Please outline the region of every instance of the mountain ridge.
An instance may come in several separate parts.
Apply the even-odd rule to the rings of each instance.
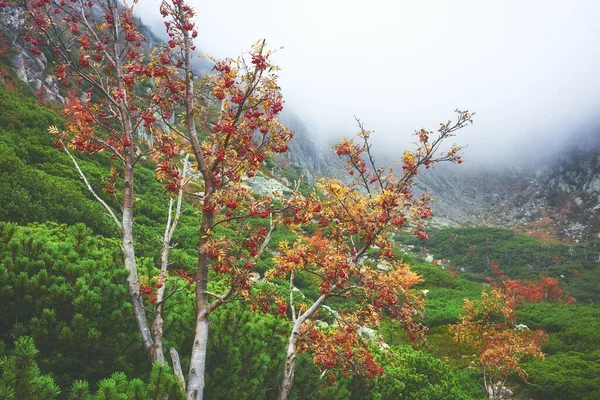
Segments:
[[[535,164],[513,163],[511,167],[503,170],[481,167],[441,166],[421,172],[415,184],[416,192],[430,192],[435,201],[432,207],[434,213],[433,226],[491,226],[515,228],[525,232],[543,231],[550,237],[568,242],[600,238],[600,141],[597,135],[575,136],[570,147]],[[42,53],[38,58],[27,50],[27,44],[21,34],[25,21],[24,13],[15,6],[0,8],[0,29],[11,43],[12,51],[7,54],[17,77],[29,85],[31,89],[46,100],[55,103],[61,103],[65,100],[47,59]],[[286,154],[276,157],[275,161],[280,172],[290,168],[308,184],[314,184],[319,177],[331,177],[343,180],[348,178],[342,162],[330,149],[325,149],[316,145],[310,129],[302,118],[287,109],[281,120],[296,133],[289,145],[290,149]],[[145,46],[150,46],[159,39],[151,32],[150,28],[146,27],[149,42]],[[286,185],[290,185],[283,173],[275,174]],[[202,69],[207,72],[206,65],[201,65]]]
[[[549,157],[533,165],[517,164],[504,170],[480,168],[465,169],[441,167],[422,173],[416,186],[421,191],[429,191],[437,201],[433,206],[434,215],[443,225],[456,226],[491,226],[515,228],[525,233],[529,231],[541,230],[557,239],[569,242],[576,242],[600,237],[600,146],[590,146],[585,149],[571,148]]]

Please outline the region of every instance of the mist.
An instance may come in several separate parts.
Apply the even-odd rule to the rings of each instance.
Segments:
[[[600,25],[596,22],[600,12],[599,1],[514,1],[447,1],[443,0],[414,2],[331,0],[293,2],[280,0],[230,1],[203,0],[190,2],[197,12],[198,47],[203,52],[218,57],[234,57],[249,49],[256,40],[265,37],[270,48],[279,50],[272,57],[280,67],[280,82],[287,107],[305,121],[317,143],[328,144],[343,136],[352,136],[358,129],[354,116],[359,117],[367,129],[375,131],[373,145],[390,156],[400,153],[412,140],[412,132],[422,127],[433,130],[452,117],[455,108],[475,110],[474,125],[459,132],[454,141],[469,147],[465,150],[466,162],[500,164],[542,157],[558,151],[582,131],[592,135],[597,134],[600,99]],[[163,30],[157,0],[143,0],[143,6],[136,9],[140,17],[160,34]]]

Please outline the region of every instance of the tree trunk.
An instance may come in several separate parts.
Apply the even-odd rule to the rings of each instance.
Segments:
[[[165,234],[162,251],[161,252],[161,271],[158,282],[160,286],[157,290],[157,295],[154,310],[154,318],[152,322],[152,331],[154,343],[154,359],[160,362],[164,362],[165,360],[163,344],[163,327],[164,323],[163,318],[163,303],[165,295],[167,270],[168,266],[171,236],[166,233]],[[167,232],[170,231],[172,205],[173,201],[171,200],[169,208],[169,213],[167,225]]]
[[[137,326],[140,333],[141,333],[144,347],[151,357],[154,358],[153,349],[153,342],[151,333],[143,306],[140,294],[140,288],[136,264],[133,240],[132,229],[133,222],[132,215],[132,208],[125,208],[123,212],[123,254],[125,266],[129,273],[128,280],[128,290],[133,307]]]
[[[133,305],[136,322],[142,337],[144,347],[149,356],[154,360],[154,345],[151,332],[145,312],[141,295],[135,256],[133,237],[134,177],[135,151],[133,128],[127,107],[127,98],[125,94],[124,75],[123,66],[121,60],[121,47],[119,41],[115,40],[113,44],[114,64],[118,92],[125,96],[117,103],[123,130],[123,138],[128,140],[129,144],[124,147],[123,204],[123,221],[122,225],[123,235],[123,250],[125,266],[129,273],[128,284],[130,299]],[[118,7],[113,7],[112,11],[114,24],[112,29],[116,38],[122,33]]]
[[[494,384],[489,380],[486,372],[484,368],[483,374],[484,382],[484,387],[485,393],[487,398],[494,399],[496,398],[495,389]]]
[[[187,154],[184,160],[181,174],[182,180],[178,192],[177,203],[175,209],[175,213],[173,216],[173,208],[174,200],[170,198],[167,221],[163,238],[163,244],[161,252],[161,270],[158,282],[159,284],[154,310],[155,316],[152,323],[155,359],[160,362],[165,362],[163,343],[163,315],[168,266],[172,239],[178,224],[181,213],[183,194],[188,165],[189,156]],[[176,350],[171,349],[171,356],[174,350],[177,355],[177,362],[179,362],[179,358]]]
[[[180,384],[180,387],[183,393],[186,391],[186,387],[185,380],[181,366],[179,354],[175,348],[170,348],[170,353],[173,365],[173,371],[176,378]]]
[[[188,377],[187,396],[188,400],[201,400],[203,397],[203,392],[205,383],[204,378],[206,363],[206,347],[208,342],[210,306],[207,293],[209,262],[205,249],[205,245],[210,241],[210,232],[214,219],[214,211],[204,211],[203,213],[198,250],[198,260],[196,278],[196,311],[197,315],[194,339]],[[205,186],[206,194],[204,200],[205,207],[212,204],[212,180],[205,182]]]
[[[283,375],[278,400],[286,400],[289,396],[294,383],[295,373],[295,363],[297,356],[297,344],[300,325],[295,324],[289,339],[286,359],[285,361]]]
[[[295,371],[295,364],[297,356],[297,344],[302,326],[314,313],[323,303],[327,298],[330,292],[336,288],[336,285],[333,285],[328,293],[322,294],[304,313],[300,314],[294,322],[293,328],[289,338],[287,353],[278,400],[286,400],[289,396],[294,383]]]
[[[208,304],[198,312],[196,324],[196,330],[190,362],[190,368],[188,376],[187,395],[187,400],[202,400],[205,383],[204,377],[206,364],[206,354],[209,331],[209,323]]]
[[[157,290],[156,306],[154,308],[155,315],[152,324],[152,328],[154,345],[155,361],[164,362],[165,360],[163,345],[163,315],[162,317],[164,295],[166,287],[166,276],[168,264],[170,245],[170,239],[166,233],[164,238],[163,247],[161,253],[161,273],[158,282],[160,286]],[[173,201],[171,199],[169,207],[169,212],[167,226],[166,230],[168,231],[170,227],[171,215]]]
[[[165,362],[164,350],[163,345],[163,325],[162,310],[163,306],[162,304],[157,307],[157,314],[153,321],[152,327],[154,332],[153,338],[154,342],[154,351],[153,349],[154,356],[154,360],[161,362]]]
[[[209,260],[204,251],[204,246],[211,240],[209,235],[214,219],[214,211],[203,211],[199,237],[198,252],[198,259],[196,275],[196,311],[197,315],[194,340],[190,362],[187,387],[187,400],[202,400],[205,383],[204,376],[206,364],[206,354],[209,331],[209,318],[211,307],[206,293],[208,281]],[[190,31],[183,29],[184,43],[183,47],[184,55],[185,81],[185,120],[188,131],[189,138],[197,164],[198,171],[202,174],[205,186],[203,206],[212,206],[212,195],[214,191],[213,182],[213,172],[205,162],[197,135],[195,108],[195,97],[193,84],[192,59],[192,40],[190,36]],[[182,4],[178,4],[178,11],[182,14]]]
[[[71,159],[85,184],[91,193],[104,207],[122,233],[122,250],[125,267],[129,273],[128,278],[128,290],[133,307],[137,326],[139,331],[142,335],[143,343],[145,349],[153,360],[160,359],[156,357],[152,335],[148,325],[140,294],[139,280],[138,278],[133,239],[133,179],[134,175],[133,166],[133,155],[128,154],[126,159],[124,179],[123,206],[123,210],[122,221],[120,222],[111,208],[97,194],[89,183],[86,177],[75,158],[71,154],[66,145],[63,144],[63,148],[66,153]]]
[[[168,215],[161,254],[161,272],[158,281],[160,287],[157,290],[157,295],[154,310],[154,318],[152,324],[152,329],[154,344],[155,359],[160,362],[164,362],[165,360],[163,344],[163,326],[164,322],[162,317],[164,296],[166,285],[166,279],[169,256],[171,235],[170,237],[173,203],[173,199],[170,199],[169,206]]]

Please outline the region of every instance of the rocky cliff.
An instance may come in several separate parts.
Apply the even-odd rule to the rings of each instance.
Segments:
[[[479,166],[441,164],[430,170],[423,169],[415,184],[415,192],[420,193],[427,191],[432,193],[434,217],[432,223],[433,227],[456,226],[494,226],[510,228],[547,240],[574,242],[600,238],[600,135],[574,135],[570,147],[562,149],[560,153],[536,161],[526,160],[514,160],[504,168]],[[286,120],[290,127],[298,132],[286,157],[293,168],[302,170],[305,177],[326,176],[342,179],[347,178],[343,165],[331,150],[318,148],[312,143],[305,127],[298,118]]]
[[[25,23],[25,16],[22,9],[14,6],[0,8],[0,32],[7,41],[7,51],[11,58],[11,63],[18,77],[32,88],[36,92],[41,94],[48,100],[55,102],[62,103],[64,99],[60,94],[57,79],[46,71],[48,62],[44,54],[36,55],[27,50],[31,47],[23,40],[23,30]]]
[[[437,225],[477,225],[515,227],[526,232],[542,232],[562,240],[574,241],[600,237],[600,142],[584,138],[575,138],[577,145],[536,163],[516,164],[503,170],[480,167],[464,168],[444,165],[423,173],[417,184],[418,190],[431,192],[436,202],[433,207]]]
[[[287,111],[282,114],[281,120],[286,126],[294,131],[294,136],[289,144],[289,151],[279,157],[278,162],[283,168],[292,168],[306,180],[309,184],[314,184],[319,177],[341,177],[345,174],[344,169],[344,165],[335,154],[331,148],[323,148],[316,146],[313,134],[301,118],[291,112]]]

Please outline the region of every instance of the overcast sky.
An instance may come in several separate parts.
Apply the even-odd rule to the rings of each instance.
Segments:
[[[475,124],[460,133],[455,141],[469,145],[466,158],[501,160],[509,156],[531,151],[544,154],[557,149],[557,143],[573,132],[596,129],[600,107],[600,0],[446,0],[429,1],[337,0],[194,0],[189,2],[197,12],[198,48],[217,57],[236,56],[263,37],[271,48],[284,47],[273,56],[281,67],[280,80],[287,107],[304,120],[318,140],[351,135],[356,131],[355,114],[375,133],[375,144],[381,148],[401,150],[411,139],[410,134],[419,128],[435,129],[438,123],[451,117],[455,108],[476,110]],[[142,0],[138,12],[145,23],[159,27],[158,0]]]

